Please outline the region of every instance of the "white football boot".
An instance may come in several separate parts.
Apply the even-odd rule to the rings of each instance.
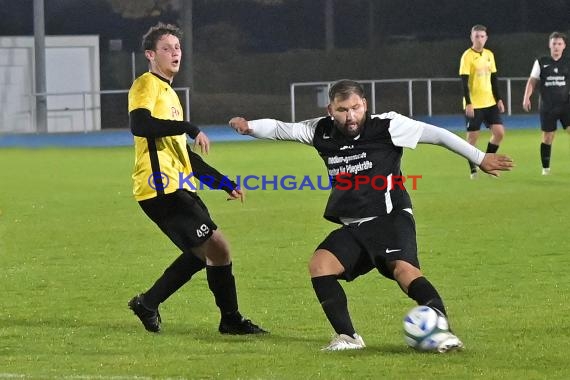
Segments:
[[[457,336],[450,332],[447,332],[441,341],[437,344],[437,352],[441,353],[445,353],[464,349],[464,344]]]
[[[323,351],[336,351],[351,350],[362,349],[366,347],[362,337],[357,334],[354,334],[354,338],[348,335],[344,334],[335,334],[332,339],[329,345],[321,349]]]

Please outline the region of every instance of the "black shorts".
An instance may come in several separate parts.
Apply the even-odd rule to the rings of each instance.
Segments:
[[[347,225],[331,232],[318,247],[318,249],[325,249],[334,254],[346,270],[340,277],[346,280],[351,281],[375,268],[385,277],[394,279],[392,271],[387,264],[395,260],[403,260],[420,269],[417,250],[415,223],[412,214],[404,210],[399,210],[364,223]]]
[[[156,197],[151,199],[140,201],[139,204],[148,217],[156,223],[159,227],[182,252],[188,252],[193,248],[201,245],[208,239],[217,228],[216,224],[213,222],[205,205],[196,193],[179,189],[172,193]]]
[[[540,111],[541,130],[545,132],[554,132],[557,128],[557,121],[560,121],[563,129],[565,129],[570,126],[570,105],[563,105],[551,109],[547,111]]]
[[[494,124],[503,124],[503,123],[497,104],[489,107],[484,108],[474,109],[474,118],[466,118],[467,126],[467,131],[479,131],[483,122],[487,128]]]

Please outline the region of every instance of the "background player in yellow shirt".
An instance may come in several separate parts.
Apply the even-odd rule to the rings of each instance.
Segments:
[[[485,25],[474,25],[471,30],[472,47],[466,50],[461,57],[459,73],[462,79],[463,91],[463,100],[467,122],[467,140],[470,144],[475,146],[477,142],[481,125],[484,122],[491,132],[491,138],[487,146],[486,153],[496,153],[504,136],[504,127],[500,113],[504,113],[504,106],[499,94],[496,63],[492,52],[484,47],[488,38]],[[475,179],[477,175],[477,167],[469,161],[471,179]]]
[[[243,199],[243,195],[236,185],[207,164],[187,146],[186,134],[190,135],[205,153],[209,150],[209,139],[195,126],[183,120],[183,111],[178,97],[171,85],[173,78],[179,71],[181,59],[180,37],[182,32],[176,26],[159,23],[148,31],[143,38],[143,48],[149,63],[149,70],[136,79],[129,92],[129,118],[135,146],[135,163],[133,172],[134,196],[143,210],[182,252],[147,291],[132,298],[128,305],[149,332],[159,332],[161,321],[158,306],[192,278],[194,274],[205,268],[209,287],[221,312],[221,319],[218,330],[223,334],[256,334],[267,332],[242,316],[238,310],[237,293],[228,243],[211,218],[205,205],[197,195],[195,178],[206,177],[209,185],[226,191],[231,199]]]

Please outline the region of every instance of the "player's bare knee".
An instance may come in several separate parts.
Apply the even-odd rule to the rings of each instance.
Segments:
[[[215,266],[223,265],[227,265],[231,263],[231,256],[229,250],[223,249],[214,249],[207,252],[206,259],[208,265],[217,265]]]
[[[397,282],[403,289],[407,289],[410,283],[415,279],[422,276],[421,270],[417,268],[411,264],[405,261],[397,260],[394,267],[393,271],[393,275]]]
[[[214,231],[211,237],[199,248],[199,252],[204,250],[208,265],[228,265],[231,261],[231,257],[229,245],[223,236],[219,231]]]
[[[231,260],[231,255],[229,250],[225,248],[218,248],[208,253],[207,258],[208,259],[215,265],[227,265],[231,263],[232,259]]]
[[[322,263],[317,258],[316,260],[314,255],[309,262],[308,267],[309,272],[312,278],[313,277],[317,277],[323,275],[324,269]]]
[[[344,272],[344,268],[338,260],[331,252],[324,250],[317,250],[312,257],[310,261],[308,266],[311,277],[316,277],[330,275],[338,275]]]
[[[467,135],[467,139],[468,143],[472,145],[476,145],[478,138],[479,134],[476,132],[468,132]]]
[[[492,138],[493,142],[497,145],[499,145],[504,137],[505,133],[504,127],[501,125],[496,125],[492,127]]]
[[[554,132],[544,132],[543,135],[543,143],[548,145],[552,145],[554,138],[555,135]]]

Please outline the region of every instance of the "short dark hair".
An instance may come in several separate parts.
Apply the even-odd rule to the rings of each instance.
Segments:
[[[340,97],[343,100],[347,99],[350,95],[355,94],[361,97],[361,98],[365,98],[365,92],[363,86],[359,83],[355,81],[346,79],[343,79],[336,82],[330,87],[329,92],[329,99],[332,103],[336,97]]]
[[[471,32],[478,31],[487,31],[487,27],[483,25],[479,24],[475,24],[471,29]]]
[[[551,33],[549,37],[549,41],[553,39],[557,39],[560,38],[564,40],[564,44],[565,43],[567,42],[567,38],[566,34],[556,31],[555,31]]]
[[[171,24],[165,24],[160,22],[149,29],[142,39],[142,47],[143,51],[148,50],[155,50],[157,42],[162,36],[167,35],[172,35],[180,39],[182,38],[182,30],[175,25]]]

